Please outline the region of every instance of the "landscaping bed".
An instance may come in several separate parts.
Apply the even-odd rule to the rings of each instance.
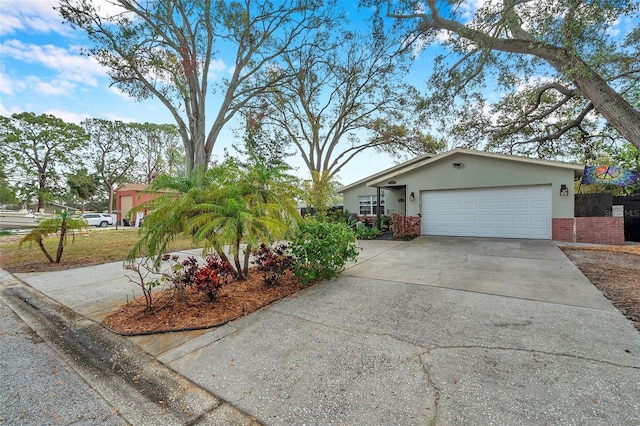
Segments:
[[[124,305],[121,309],[107,317],[103,322],[108,327],[121,334],[137,334],[214,327],[248,314],[275,301],[299,291],[303,286],[298,278],[288,271],[276,285],[265,285],[261,274],[253,271],[246,280],[231,282],[222,286],[218,291],[214,302],[209,302],[202,292],[187,287],[183,295],[171,290],[157,291],[152,294],[154,308],[146,311],[146,301],[142,296]]]
[[[640,330],[640,246],[570,246],[561,247],[565,254],[582,272],[612,303],[620,311]]]

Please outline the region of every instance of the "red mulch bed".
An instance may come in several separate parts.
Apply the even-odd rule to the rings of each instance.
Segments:
[[[264,285],[262,275],[256,271],[252,271],[247,280],[230,282],[219,289],[214,302],[209,302],[205,294],[189,288],[181,295],[175,290],[156,291],[152,295],[152,310],[146,311],[145,297],[141,296],[123,306],[120,310],[108,316],[102,323],[116,332],[124,334],[139,334],[211,327],[219,325],[255,311],[277,300],[295,293],[304,287],[295,275],[288,271],[280,282],[272,286]]]

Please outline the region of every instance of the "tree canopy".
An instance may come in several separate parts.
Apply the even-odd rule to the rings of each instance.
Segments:
[[[28,112],[14,114],[9,117],[0,116],[0,137],[2,149],[8,159],[9,164],[19,170],[15,180],[19,190],[21,198],[27,201],[33,196],[38,200],[38,209],[44,208],[46,200],[52,199],[65,186],[61,182],[64,171],[72,162],[76,162],[79,149],[87,144],[87,135],[81,127],[72,123],[68,123],[57,117],[46,114],[38,115]]]
[[[376,4],[412,37],[414,48],[418,50],[433,43],[441,43],[447,51],[434,59],[435,69],[430,81],[430,93],[423,105],[426,117],[441,119],[442,128],[468,145],[513,153],[550,157],[567,153],[569,147],[586,150],[595,145],[623,139],[640,148],[640,94],[638,80],[640,76],[640,29],[638,25],[638,2],[631,0],[599,0],[586,2],[577,0],[559,0],[542,4],[529,0],[507,0],[495,2],[448,1],[371,0],[364,3]]]
[[[333,177],[355,156],[368,149],[388,150],[395,153],[405,151],[424,153],[438,148],[437,144],[423,134],[418,124],[413,121],[418,94],[412,87],[403,81],[408,70],[409,58],[405,48],[394,38],[386,37],[382,20],[375,16],[369,22],[373,30],[359,31],[338,8],[330,13],[335,17],[330,24],[315,33],[313,42],[294,51],[283,53],[281,63],[285,74],[290,76],[252,100],[247,107],[247,127],[262,126],[278,129],[297,150],[315,183]]]
[[[108,212],[112,214],[113,204],[113,196],[116,184],[124,182],[131,174],[137,155],[141,148],[133,134],[134,125],[118,121],[113,121],[101,119],[87,119],[82,124],[90,139],[90,145],[86,155],[106,192],[108,200]]]
[[[267,88],[277,85],[285,76],[273,67],[282,54],[300,48],[305,42],[305,34],[328,23],[320,0],[245,1],[183,0],[113,0],[112,7],[100,9],[96,3],[86,0],[60,0],[59,10],[65,20],[75,27],[85,30],[94,46],[87,52],[107,69],[113,84],[137,99],[155,97],[169,110],[176,122],[186,153],[186,172],[200,165],[207,166],[214,146],[222,129],[247,102]],[[208,95],[215,94],[215,109],[212,114],[207,114]]]

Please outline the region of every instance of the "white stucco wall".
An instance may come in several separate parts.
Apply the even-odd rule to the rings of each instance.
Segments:
[[[546,166],[524,162],[465,154],[455,154],[421,168],[393,177],[397,184],[407,184],[407,193],[416,192],[415,202],[407,202],[407,215],[417,215],[420,211],[420,199],[418,195],[421,191],[429,190],[453,189],[552,184],[552,218],[573,217],[574,211],[574,198],[573,193],[574,171],[566,168]],[[562,184],[568,185],[569,196],[560,196],[560,188]],[[463,167],[459,169],[452,166],[453,163],[462,163]]]
[[[406,185],[406,196],[397,197],[385,189],[385,197],[387,201],[386,209],[399,209],[398,199],[402,198],[406,199],[406,214],[410,216],[418,215],[421,210],[420,202],[421,198],[420,193],[426,190],[458,189],[550,184],[552,188],[552,217],[557,218],[574,217],[574,172],[571,168],[558,167],[464,153],[456,153],[405,173],[394,175],[390,179],[395,181],[395,185]],[[376,189],[363,183],[344,192],[345,207],[352,213],[357,213],[358,209],[357,195],[376,195]],[[568,196],[560,196],[560,188],[563,183],[569,190]],[[463,168],[453,168],[452,163],[463,163]],[[415,195],[414,201],[409,201],[409,196],[412,191]],[[385,187],[386,181],[380,184]]]

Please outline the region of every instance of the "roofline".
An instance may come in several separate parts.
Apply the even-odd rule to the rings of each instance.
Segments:
[[[437,154],[431,153],[426,153],[402,163],[396,165],[374,174],[364,178],[358,181],[345,186],[341,188],[336,192],[341,193],[368,181],[376,178],[384,174],[392,173],[396,170],[406,167],[411,164],[437,156]]]
[[[459,147],[430,158],[422,159],[422,161],[412,163],[385,174],[380,173],[365,180],[367,185],[374,187],[383,184],[383,182],[393,178],[401,174],[414,170],[427,164],[436,162],[456,154],[465,154],[505,160],[516,161],[545,166],[572,169],[576,178],[582,175],[584,169],[584,165],[551,160],[537,159],[527,157],[510,155],[460,148]]]

